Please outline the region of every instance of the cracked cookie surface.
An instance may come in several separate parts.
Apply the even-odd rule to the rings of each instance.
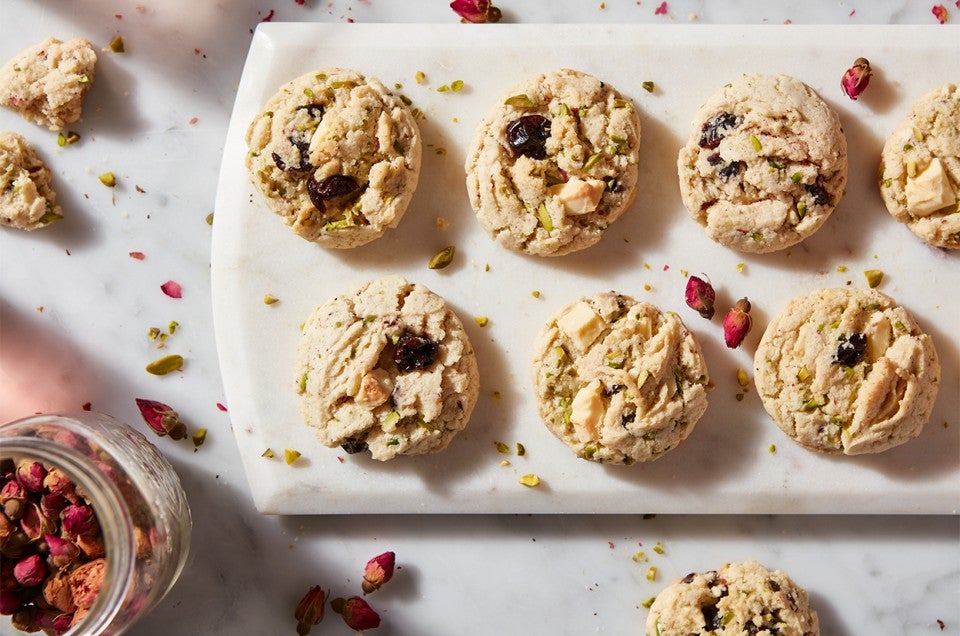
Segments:
[[[658,594],[651,607],[647,618],[645,632],[647,636],[739,636],[745,634],[764,636],[819,636],[819,622],[817,612],[809,607],[808,593],[782,571],[770,571],[758,562],[752,561],[725,564],[717,570],[701,573],[692,573],[672,583]]]
[[[960,249],[960,85],[946,84],[926,94],[913,104],[910,113],[898,126],[885,143],[881,156],[879,172],[879,188],[886,207],[894,218],[903,223],[920,238],[935,246],[951,249]]]
[[[692,217],[703,226],[710,237],[719,243],[742,252],[763,253],[784,249],[810,236],[827,220],[843,194],[847,176],[847,146],[838,116],[809,86],[794,78],[782,75],[743,75],[711,96],[693,117],[688,141],[678,154],[678,171],[682,200]]]
[[[374,459],[387,460],[399,454],[410,455],[442,451],[467,423],[479,393],[479,375],[475,354],[461,322],[442,298],[422,285],[410,283],[397,275],[362,283],[347,294],[337,296],[318,306],[304,324],[297,352],[296,373],[297,392],[301,395],[300,410],[306,424],[316,428],[319,441],[329,447],[341,446],[350,453],[369,450]]]
[[[56,131],[78,120],[81,115],[83,97],[93,84],[97,56],[91,43],[85,39],[77,38],[63,41],[50,37],[42,42],[19,53],[0,69],[0,104],[20,114],[24,119]]]
[[[573,302],[559,311],[539,333],[534,344],[533,375],[539,413],[547,428],[582,458],[604,463],[625,464],[655,460],[681,443],[690,433],[707,407],[707,367],[698,343],[675,313],[663,313],[656,306],[613,292],[605,292]]]
[[[790,300],[764,332],[755,355],[755,382],[766,411],[786,434],[806,448],[826,453],[851,455],[882,452],[917,436],[930,416],[939,385],[940,368],[933,342],[905,309],[877,290],[840,288],[819,290]]]
[[[246,136],[249,151],[245,160],[254,186],[261,192],[271,210],[303,238],[328,248],[350,248],[368,243],[399,224],[413,196],[419,177],[422,149],[421,137],[411,110],[378,80],[347,69],[331,68],[304,74],[281,87],[249,125]]]
[[[511,88],[480,122],[469,148],[465,164],[467,189],[472,206],[482,227],[505,248],[533,255],[558,256],[589,247],[599,241],[604,231],[631,205],[636,193],[641,125],[634,105],[611,86],[588,74],[565,69],[533,77]]]
[[[43,227],[62,218],[61,208],[56,203],[56,194],[52,187],[52,174],[35,151],[22,136],[11,132],[0,132],[0,224],[26,230],[32,230]]]

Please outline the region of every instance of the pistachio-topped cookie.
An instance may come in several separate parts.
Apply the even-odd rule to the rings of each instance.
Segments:
[[[299,235],[324,247],[349,248],[370,242],[398,225],[413,195],[418,181],[422,151],[420,133],[410,109],[378,80],[347,69],[332,68],[307,73],[282,86],[250,124],[246,137],[249,150],[246,161],[253,182],[273,211]]]
[[[829,217],[843,194],[847,176],[847,146],[838,116],[809,86],[794,78],[782,75],[744,75],[727,85],[707,100],[694,116],[688,140],[678,155],[678,170],[682,199],[692,217],[703,226],[710,237],[719,243],[742,252],[763,253],[779,250],[795,244],[814,233]]]
[[[604,231],[627,209],[635,197],[641,124],[633,104],[609,85],[586,73],[566,69],[535,76],[511,88],[479,124],[467,155],[465,166],[468,195],[481,226],[502,245],[512,250],[540,256],[557,256],[588,247],[599,241]]]
[[[0,132],[0,224],[27,230],[34,230],[62,218],[60,206],[56,204],[56,194],[52,187],[52,173],[22,136],[11,132]]]
[[[755,382],[765,409],[785,433],[806,448],[826,453],[852,455],[884,451],[917,436],[930,416],[939,386],[940,367],[933,343],[908,312],[883,293],[869,289],[839,288],[820,290],[792,299],[766,328],[755,355]]]
[[[607,292],[578,300],[561,309],[540,332],[534,344],[533,377],[540,416],[550,431],[569,446],[580,457],[594,461],[621,464],[655,460],[681,443],[690,433],[708,405],[706,395],[708,380],[706,365],[698,343],[675,313],[663,313],[655,306],[615,292]]]
[[[369,451],[376,460],[388,460],[399,454],[410,455],[442,451],[468,421],[480,390],[476,356],[461,322],[442,298],[422,285],[410,283],[396,275],[362,283],[350,292],[333,298],[317,307],[304,325],[297,354],[296,373],[297,390],[301,396],[300,409],[306,423],[316,429],[319,442],[330,447],[342,446],[349,453]]]
[[[910,114],[904,119],[886,142],[882,152],[879,173],[880,191],[889,213],[921,238],[932,245],[952,249],[960,249],[960,85],[946,84],[926,94],[913,104]]]
[[[90,42],[82,38],[76,38],[64,41],[49,37],[44,41],[21,52],[0,68],[0,104],[20,114],[24,119],[56,131],[78,120],[81,114],[83,97],[93,84],[97,55]]]

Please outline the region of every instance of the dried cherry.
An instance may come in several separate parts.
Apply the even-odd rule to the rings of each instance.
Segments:
[[[544,159],[546,155],[545,145],[550,136],[551,126],[551,121],[540,115],[526,115],[510,123],[507,128],[506,135],[508,143],[515,152],[533,159]]]

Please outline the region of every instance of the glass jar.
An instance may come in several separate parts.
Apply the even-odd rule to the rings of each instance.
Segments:
[[[41,462],[46,468],[57,467],[76,485],[96,515],[101,531],[105,564],[104,582],[92,606],[67,633],[71,636],[116,635],[125,632],[135,621],[153,608],[167,593],[178,578],[188,555],[192,522],[186,497],[174,468],[142,434],[109,416],[92,412],[78,414],[33,416],[0,426],[0,459],[8,466],[24,460]]]

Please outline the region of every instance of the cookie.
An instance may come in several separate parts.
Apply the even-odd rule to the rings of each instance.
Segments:
[[[918,435],[931,413],[939,385],[940,368],[933,342],[904,308],[882,293],[869,289],[840,288],[818,290],[791,300],[765,330],[755,355],[755,382],[765,409],[786,434],[808,449],[827,453],[852,455],[885,451]]]
[[[18,54],[0,69],[0,104],[19,113],[24,119],[56,131],[78,120],[81,115],[83,97],[93,84],[97,55],[91,43],[85,39],[77,38],[63,41],[50,37],[41,43],[27,49]]]
[[[511,88],[479,124],[467,154],[465,165],[468,195],[479,222],[490,235],[507,248],[532,255],[555,256],[581,250],[598,242],[606,229],[629,207],[636,193],[641,122],[631,101],[620,95],[613,87],[586,73],[566,69],[533,77]]]
[[[812,234],[826,221],[842,196],[847,177],[847,146],[838,116],[811,88],[799,80],[783,75],[743,75],[714,94],[697,112],[693,119],[688,140],[678,155],[678,171],[682,199],[692,218],[702,225],[710,237],[720,244],[742,252],[763,253],[784,249],[801,241]]]
[[[11,132],[0,132],[0,224],[26,230],[34,230],[62,218],[60,206],[56,204],[56,194],[52,188],[52,175],[35,151],[22,136]]]
[[[297,352],[296,373],[301,412],[307,425],[317,428],[319,442],[330,447],[342,446],[349,453],[369,451],[375,460],[388,460],[399,454],[410,455],[442,451],[467,423],[478,396],[479,376],[475,354],[461,321],[446,305],[443,299],[422,285],[410,283],[397,275],[363,283],[347,294],[334,297],[316,308],[304,325]]]
[[[539,413],[548,429],[583,459],[618,464],[653,461],[678,445],[689,435],[706,408],[708,376],[705,362],[697,341],[674,312],[663,313],[655,306],[615,292],[605,292],[573,302],[559,311],[539,333],[534,344],[533,376]]]
[[[411,109],[378,80],[347,69],[330,68],[308,73],[285,84],[267,103],[250,124],[246,136],[249,151],[245,161],[253,182],[273,211],[300,236],[327,248],[351,248],[368,243],[399,224],[417,187],[423,143]]]
[[[883,146],[879,171],[879,188],[886,207],[894,218],[903,223],[920,238],[934,246],[952,249],[960,249],[960,85],[946,84],[923,96],[913,104],[910,114],[900,124]]]
[[[758,562],[752,560],[740,563],[728,563],[716,570],[703,573],[692,573],[672,583],[659,593],[651,606],[646,622],[645,632],[647,636],[693,636],[754,634],[760,636],[818,636],[820,632],[817,612],[809,606],[808,593],[781,571],[770,571]]]

